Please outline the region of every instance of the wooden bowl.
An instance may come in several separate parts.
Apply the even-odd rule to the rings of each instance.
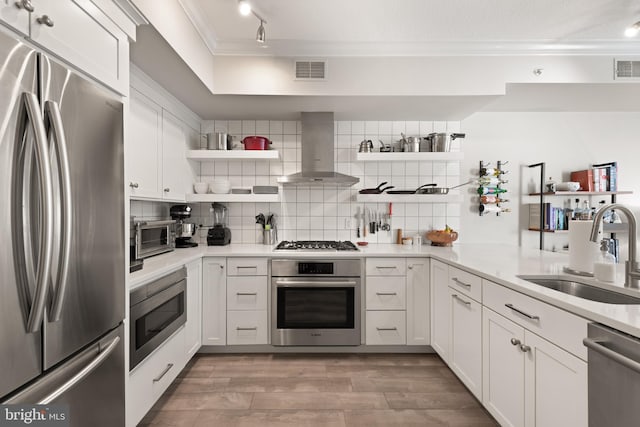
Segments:
[[[456,241],[458,237],[458,233],[454,231],[448,232],[443,231],[445,230],[433,230],[426,233],[426,238],[431,241],[431,246],[452,246],[452,242]]]

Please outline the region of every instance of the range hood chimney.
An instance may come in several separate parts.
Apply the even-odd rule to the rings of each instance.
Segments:
[[[359,182],[359,178],[335,172],[334,167],[334,114],[330,112],[301,112],[302,138],[301,144],[302,154],[302,171],[297,173],[278,178],[278,182],[287,185],[313,186],[322,185],[330,185],[351,186]]]

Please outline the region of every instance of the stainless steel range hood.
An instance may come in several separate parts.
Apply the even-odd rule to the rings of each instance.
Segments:
[[[302,154],[302,171],[297,173],[278,178],[278,182],[287,185],[298,185],[302,186],[319,185],[330,185],[351,186],[359,182],[359,178],[335,172],[334,167],[334,114],[330,112],[301,112],[302,138],[301,144]]]

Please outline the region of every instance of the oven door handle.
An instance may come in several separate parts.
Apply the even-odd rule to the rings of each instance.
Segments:
[[[311,280],[307,281],[296,281],[276,280],[275,284],[280,287],[296,287],[319,286],[337,287],[342,286],[356,286],[357,282],[352,280],[348,281],[315,281]]]

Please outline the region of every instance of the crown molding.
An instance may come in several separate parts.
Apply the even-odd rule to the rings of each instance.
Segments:
[[[194,27],[207,47],[212,54],[216,54],[217,45],[218,43],[216,33],[211,23],[205,21],[204,16],[205,16],[198,3],[191,0],[178,0],[178,2],[185,12],[188,18],[192,23]]]

